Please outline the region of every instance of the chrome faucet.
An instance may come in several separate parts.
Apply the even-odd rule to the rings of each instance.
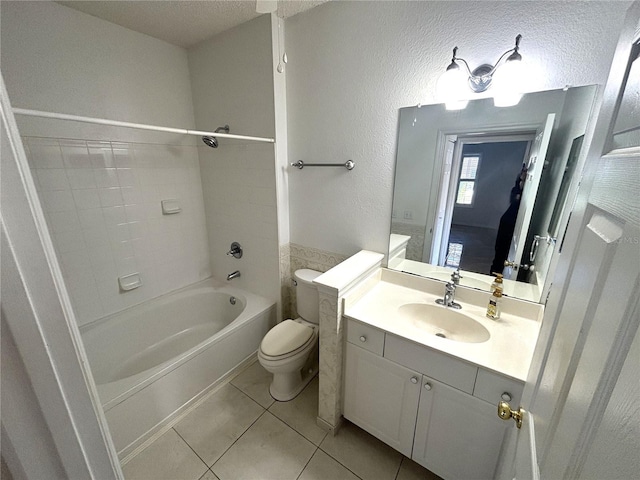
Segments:
[[[453,282],[448,282],[445,286],[445,293],[443,299],[436,299],[436,303],[440,305],[444,305],[446,307],[450,307],[456,309],[462,309],[461,305],[455,302],[455,296],[456,286]]]
[[[241,275],[240,271],[237,270],[227,275],[227,281],[229,281],[233,279],[241,276]]]

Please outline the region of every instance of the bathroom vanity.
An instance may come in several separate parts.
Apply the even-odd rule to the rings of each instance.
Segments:
[[[458,286],[455,299],[463,306],[459,311],[437,305],[434,300],[442,297],[444,283],[382,269],[351,295],[345,297],[343,318],[346,326],[344,365],[343,416],[352,422],[445,479],[478,478],[493,478],[507,428],[514,425],[503,421],[497,415],[497,402],[508,401],[514,409],[518,407],[537,338],[543,309],[541,305],[510,298],[504,298],[501,318],[496,321],[485,318],[488,293]]]

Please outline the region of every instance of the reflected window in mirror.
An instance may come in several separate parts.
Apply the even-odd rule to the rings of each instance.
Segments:
[[[477,174],[480,163],[480,155],[463,155],[461,165],[457,191],[456,202],[456,206],[472,206],[475,196],[474,196]]]

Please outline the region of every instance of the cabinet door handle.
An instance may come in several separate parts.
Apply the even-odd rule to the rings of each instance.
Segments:
[[[424,384],[424,388],[428,391],[430,391],[432,389],[432,385],[428,382]]]
[[[366,336],[362,335],[361,337],[360,335],[360,341],[362,342],[366,342]]]
[[[503,392],[501,396],[501,399],[506,402],[510,402],[512,399],[512,395],[507,392]]]
[[[416,384],[418,383],[418,378],[414,376],[412,378],[411,376],[411,380],[410,378],[411,383]]]

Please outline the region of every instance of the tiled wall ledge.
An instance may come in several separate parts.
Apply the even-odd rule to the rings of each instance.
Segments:
[[[363,250],[326,272],[314,281],[318,286],[319,296],[320,324],[320,340],[319,401],[318,424],[322,427],[335,432],[339,425],[341,416],[343,344],[342,298],[348,293],[372,276],[379,273],[384,255],[382,254]]]
[[[326,272],[347,259],[347,256],[305,246],[293,243],[280,246],[280,260],[281,282],[283,313],[283,318],[297,318],[296,301],[296,294],[292,282],[293,274],[296,270],[306,268],[316,270],[322,272]]]

